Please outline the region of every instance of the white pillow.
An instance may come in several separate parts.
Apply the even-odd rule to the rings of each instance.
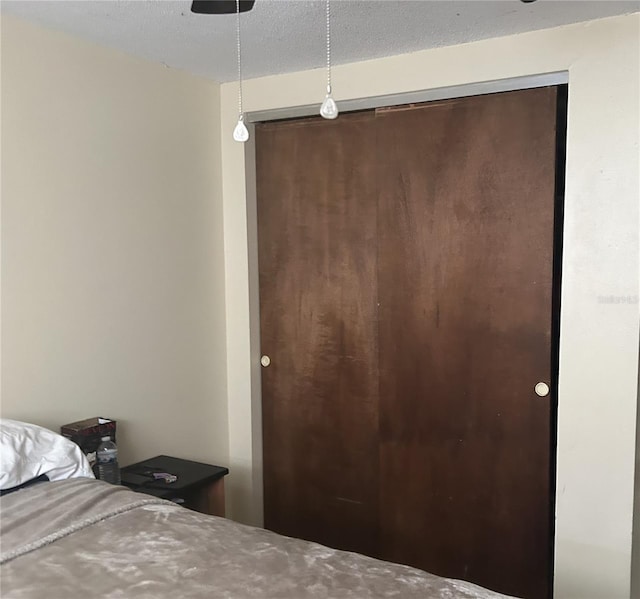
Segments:
[[[44,474],[52,481],[81,477],[95,478],[88,461],[81,449],[72,441],[54,432],[39,426],[7,419],[0,419],[0,490],[9,489],[27,482]]]

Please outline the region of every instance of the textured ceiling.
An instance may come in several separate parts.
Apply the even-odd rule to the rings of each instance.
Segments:
[[[639,11],[640,1],[596,0],[541,0],[528,4],[514,0],[332,0],[332,55],[334,64],[344,63],[466,42]],[[236,79],[235,36],[235,15],[195,15],[190,12],[190,0],[3,0],[1,6],[3,12],[130,54],[224,82]],[[318,67],[324,65],[324,2],[316,0],[257,0],[253,11],[242,14],[243,46],[243,73],[246,78]]]

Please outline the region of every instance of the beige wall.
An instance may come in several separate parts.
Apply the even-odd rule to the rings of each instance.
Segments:
[[[557,599],[612,599],[629,597],[638,361],[638,303],[606,303],[605,296],[638,296],[638,206],[639,190],[638,157],[639,106],[639,16],[633,15],[343,66],[334,69],[334,92],[337,100],[363,98],[566,70],[569,74],[569,116],[559,398],[555,586]],[[255,272],[248,267],[254,260],[253,215],[245,204],[245,149],[230,138],[236,116],[236,84],[222,85],[222,160],[225,238],[230,467],[237,472],[230,490],[234,517],[259,523],[261,515],[258,345],[250,342],[251,304],[255,306]],[[250,112],[315,104],[319,106],[324,94],[324,73],[318,70],[247,81],[245,87],[245,108]]]
[[[632,558],[631,599],[640,599],[640,436],[637,431],[640,431],[640,409],[637,413],[636,430],[636,454],[635,469],[634,502],[633,532],[632,543]],[[640,375],[638,381],[638,397],[640,403]]]
[[[6,16],[2,17],[2,416],[35,422],[56,429],[65,422],[100,415],[118,419],[121,460],[126,463],[161,453],[227,463],[227,432],[224,292],[219,130],[219,87],[214,83],[108,50]]]

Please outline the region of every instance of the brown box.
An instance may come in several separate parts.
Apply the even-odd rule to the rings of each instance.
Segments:
[[[112,441],[116,443],[116,421],[110,419],[99,417],[95,417],[84,420],[68,424],[61,426],[61,434],[75,442],[82,450],[86,455],[95,454],[103,436],[109,435]]]

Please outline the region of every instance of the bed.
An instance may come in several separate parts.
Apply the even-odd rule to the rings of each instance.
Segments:
[[[0,592],[5,599],[60,598],[161,599],[165,598],[364,599],[371,598],[498,599],[504,596],[465,582],[441,578],[412,568],[330,548],[189,510],[172,503],[92,479],[88,465],[70,448],[81,465],[75,473],[67,466],[67,477],[53,473],[53,480],[27,486],[0,496]],[[5,466],[4,454],[0,484],[7,485]],[[45,475],[36,468],[23,476]],[[13,478],[10,489],[20,487]],[[38,463],[37,457],[31,456],[31,463]]]

